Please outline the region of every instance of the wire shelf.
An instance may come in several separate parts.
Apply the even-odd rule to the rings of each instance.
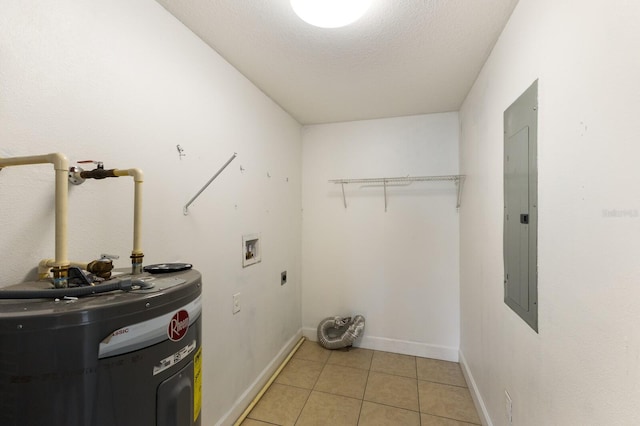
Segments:
[[[385,213],[387,210],[387,186],[392,186],[400,184],[408,185],[414,182],[443,181],[450,181],[454,182],[457,188],[457,199],[456,208],[459,208],[461,204],[462,187],[465,179],[465,175],[442,175],[438,176],[414,176],[394,177],[372,178],[342,179],[337,179],[329,180],[328,183],[340,184],[342,188],[343,201],[345,209],[347,208],[346,197],[344,189],[344,185],[357,183],[358,184],[382,184],[384,188]]]

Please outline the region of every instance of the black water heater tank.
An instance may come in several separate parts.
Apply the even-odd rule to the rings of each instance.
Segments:
[[[125,292],[117,291],[69,299],[0,300],[0,426],[41,426],[45,425],[78,426],[201,426],[201,385],[202,363],[201,340],[201,276],[195,269],[158,275],[143,274],[135,276],[154,287]],[[6,289],[43,289],[48,284],[40,282],[26,282]]]

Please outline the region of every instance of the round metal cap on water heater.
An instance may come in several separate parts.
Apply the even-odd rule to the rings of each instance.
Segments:
[[[193,269],[153,276],[146,273],[135,276],[154,286],[128,292],[116,291],[67,300],[40,299],[18,300],[0,300],[0,426],[52,425],[71,426],[201,426],[201,382],[202,364],[201,341],[201,275]],[[14,289],[43,289],[48,284],[41,282],[29,282],[10,287]]]

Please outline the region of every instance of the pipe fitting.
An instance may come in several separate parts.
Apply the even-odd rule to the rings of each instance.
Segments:
[[[108,259],[98,259],[100,260],[95,260],[88,263],[86,267],[87,271],[94,274],[99,277],[104,279],[108,279],[111,277],[111,273],[113,269],[113,264],[112,260]]]
[[[52,267],[53,277],[53,284],[55,288],[68,288],[69,269],[69,265],[56,266]]]
[[[40,280],[42,280],[48,278],[51,268],[55,263],[54,259],[44,259],[39,262],[38,267],[38,275]]]
[[[59,171],[63,171],[67,172],[69,162],[67,158],[64,154],[60,153],[52,153],[47,155],[48,159],[47,163],[48,162],[53,164],[55,170]]]
[[[131,169],[114,169],[114,174],[117,176],[129,176],[133,177],[134,181],[140,183],[144,181],[143,171],[137,168],[133,168]]]
[[[143,272],[142,267],[144,254],[142,253],[132,253],[130,257],[131,258],[132,266],[132,275],[137,275],[142,273]]]

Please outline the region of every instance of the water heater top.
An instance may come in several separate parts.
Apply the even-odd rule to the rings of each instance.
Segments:
[[[158,275],[143,273],[134,277],[154,285],[150,288],[127,291],[114,291],[67,299],[52,298],[26,299],[0,299],[0,330],[28,327],[30,322],[37,321],[42,328],[42,321],[46,321],[49,328],[53,328],[85,324],[106,316],[118,316],[147,311],[156,311],[160,309],[171,309],[171,306],[190,301],[201,295],[201,276],[198,271],[191,269],[183,271]],[[45,291],[52,286],[47,281],[30,281],[7,287],[6,290],[24,290]],[[127,278],[127,275],[118,275],[117,278]]]

